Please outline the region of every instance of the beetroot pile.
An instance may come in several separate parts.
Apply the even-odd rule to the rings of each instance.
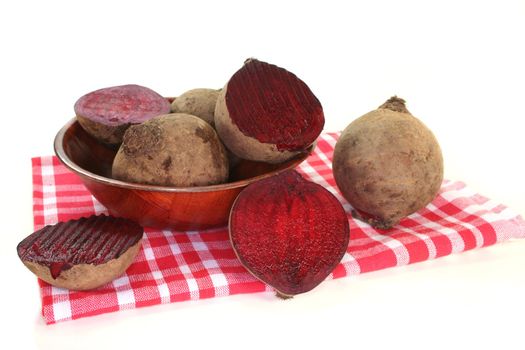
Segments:
[[[303,152],[317,139],[324,126],[324,116],[320,102],[305,83],[292,73],[280,67],[254,59],[248,59],[240,69],[233,75],[222,89],[192,89],[175,98],[170,106],[168,100],[148,88],[136,85],[117,86],[93,91],[81,97],[75,104],[77,119],[86,132],[101,142],[120,147],[112,167],[112,178],[124,181],[152,185],[184,187],[214,185],[228,182],[230,170],[240,159],[271,163],[282,163]]]
[[[94,91],[81,97],[75,105],[77,119],[85,131],[98,141],[118,149],[112,168],[112,177],[121,181],[176,187],[208,186],[228,182],[231,169],[240,159],[276,164],[287,161],[312,146],[325,126],[322,105],[307,85],[294,74],[278,66],[249,58],[221,89],[200,88],[187,91],[171,102],[149,88],[136,85],[115,86]],[[350,236],[348,216],[339,200],[321,185],[308,181],[292,170],[252,183],[242,191],[231,208],[229,223],[230,242],[239,260],[254,276],[274,288],[278,296],[285,298],[312,290],[332,272],[347,251]],[[344,131],[335,147],[333,167],[334,177],[341,192],[354,208],[353,216],[381,229],[388,229],[410,214],[426,205],[435,197],[443,177],[443,160],[437,140],[426,126],[407,111],[404,100],[393,97],[377,109],[352,122]],[[120,251],[111,244],[120,244],[118,240],[106,238],[114,234],[114,224],[99,224],[115,218],[101,220],[93,218],[87,222],[89,232],[95,224],[98,237],[111,243],[92,242],[87,247],[77,248],[82,244],[69,241],[63,232],[76,232],[79,222],[62,223],[35,233],[21,242],[18,248],[19,256],[31,270],[51,284],[74,289],[97,288],[97,284],[85,282],[81,273],[67,274],[62,271],[79,271],[77,264],[89,272],[91,280],[106,281],[117,271],[123,272],[121,265],[99,278],[90,266],[100,264],[85,258],[92,256],[93,247],[102,246],[109,252]],[[141,227],[134,227],[130,242],[138,242],[142,234]],[[63,242],[60,256],[53,255],[57,250],[57,242]],[[59,279],[61,275],[73,280],[65,283]],[[122,254],[112,254],[114,262],[118,260]]]

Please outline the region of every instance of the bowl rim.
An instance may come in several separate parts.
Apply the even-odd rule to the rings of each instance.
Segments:
[[[54,151],[59,160],[68,168],[79,176],[88,178],[98,183],[111,186],[142,191],[157,192],[191,193],[200,192],[212,192],[228,190],[244,187],[254,182],[273,176],[277,175],[285,171],[293,169],[306,160],[315,148],[316,142],[309,146],[306,151],[299,154],[286,162],[290,162],[286,167],[253,177],[237,181],[214,185],[205,186],[183,187],[177,187],[143,184],[127,182],[106,177],[93,173],[81,167],[71,160],[66,153],[63,146],[64,137],[66,133],[77,121],[75,116],[58,131],[54,139]]]

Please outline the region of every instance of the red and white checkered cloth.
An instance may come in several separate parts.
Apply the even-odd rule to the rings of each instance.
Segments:
[[[136,259],[123,276],[94,291],[82,292],[70,291],[54,287],[40,280],[43,315],[47,324],[104,313],[164,303],[272,290],[256,279],[241,266],[230,245],[227,228],[184,232],[146,228],[142,248]],[[461,182],[444,181],[440,192],[436,199],[424,209],[404,220],[392,230],[379,232],[368,225],[353,219],[350,214],[350,206],[339,193],[332,174],[331,165],[333,150],[338,134],[328,133],[321,136],[314,153],[297,169],[307,178],[324,186],[337,196],[347,211],[350,224],[350,243],[345,255],[328,279],[337,278],[397,266],[401,266],[493,244],[513,238],[525,238],[525,221],[513,211],[474,192]],[[66,169],[54,156],[33,158],[34,214],[35,229],[39,229],[45,225],[93,214],[106,213],[106,209],[91,196],[77,176]]]

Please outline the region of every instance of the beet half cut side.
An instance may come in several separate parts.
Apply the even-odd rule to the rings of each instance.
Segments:
[[[307,85],[294,74],[278,66],[254,59],[248,59],[245,63],[230,79],[219,95],[215,111],[215,123],[217,131],[228,149],[239,157],[256,161],[275,163],[283,162],[309,147],[314,142],[323,129],[325,120],[321,104]]]
[[[252,184],[240,193],[232,208],[229,225],[231,243],[242,264],[257,278],[276,289],[278,296],[288,297],[309,291],[321,283],[333,270],[341,260],[347,249],[349,241],[349,225],[347,215],[339,201],[325,188],[315,183],[305,180],[297,171],[288,171],[278,175]]]
[[[75,104],[74,108],[77,115],[98,123],[109,126],[116,126],[126,124],[138,124],[143,122],[156,116],[169,113],[171,109],[169,101],[154,91],[148,88],[138,85],[130,84],[128,85],[117,86],[100,89],[89,93],[81,97]]]
[[[143,228],[136,223],[127,219],[103,215],[86,217],[52,225],[48,225],[28,236],[18,244],[17,251],[20,258],[23,262],[34,263],[48,268],[52,279],[56,279],[64,272],[80,264],[102,265],[119,258],[130,248],[136,245],[141,239],[143,235]]]
[[[279,150],[299,150],[304,149],[314,142],[324,127],[324,114],[320,103],[307,85],[294,74],[280,67],[254,59],[249,59],[230,79],[226,96],[226,102],[230,116],[233,121],[245,135],[253,137],[261,142],[275,144]]]

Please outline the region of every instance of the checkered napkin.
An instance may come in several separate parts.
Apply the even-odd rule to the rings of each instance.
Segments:
[[[54,287],[40,280],[43,316],[47,324],[110,312],[172,302],[231,295],[240,293],[271,292],[271,288],[257,280],[241,266],[230,245],[227,228],[199,231],[177,231],[146,228],[142,248],[134,262],[123,276],[96,290],[84,292],[70,291]],[[328,133],[321,136],[314,152],[298,169],[305,177],[326,187],[342,202],[348,214],[351,238],[347,253],[328,279],[337,278],[397,266],[401,266],[493,244],[513,238],[525,238],[525,221],[513,211],[474,192],[461,182],[445,181],[436,199],[424,209],[404,220],[391,231],[377,231],[366,224],[352,219],[350,212],[351,208],[338,191],[332,174],[331,165],[333,150],[338,134]],[[106,209],[90,195],[77,176],[67,170],[54,156],[33,158],[34,214],[35,229],[40,229],[45,225],[93,214],[107,213]]]

